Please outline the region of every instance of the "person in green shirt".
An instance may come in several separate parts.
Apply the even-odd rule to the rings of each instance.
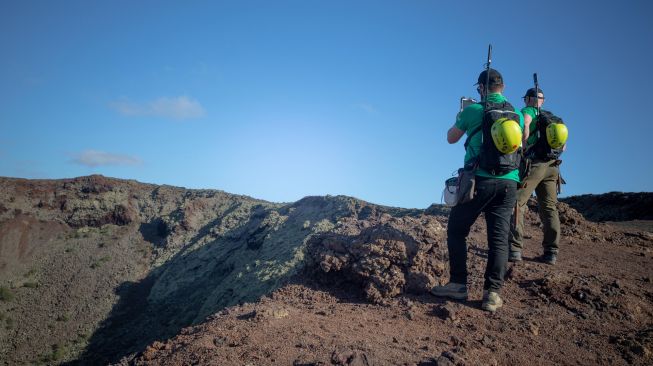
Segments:
[[[557,159],[542,159],[532,155],[528,149],[536,144],[538,138],[536,122],[539,108],[543,105],[545,99],[542,89],[530,88],[523,97],[526,105],[522,110],[526,129],[524,140],[527,150],[527,155],[532,159],[530,171],[517,193],[517,205],[516,216],[514,221],[515,225],[511,228],[509,261],[518,262],[522,260],[522,256],[524,229],[524,214],[527,202],[534,191],[537,196],[539,215],[542,223],[543,237],[542,245],[545,253],[539,258],[542,262],[553,265],[556,263],[560,238],[560,224],[557,206],[557,194],[559,174],[559,165],[561,161]]]
[[[476,169],[475,197],[471,201],[454,206],[450,213],[447,228],[447,240],[450,268],[450,282],[442,286],[435,286],[431,291],[432,295],[462,300],[467,300],[467,245],[466,240],[472,226],[480,214],[484,212],[487,225],[488,255],[485,276],[482,309],[489,311],[495,311],[502,306],[503,302],[499,295],[500,290],[503,284],[509,249],[508,237],[510,232],[510,220],[516,201],[516,194],[519,181],[519,174],[517,169],[502,175],[494,175],[481,169]],[[458,114],[455,124],[448,130],[447,141],[451,144],[458,142],[467,133],[469,140],[465,155],[465,164],[473,163],[481,152],[483,132],[474,133],[482,124],[485,105],[481,102],[467,107]],[[506,99],[502,94],[504,87],[503,77],[497,70],[489,69],[489,84],[487,70],[482,72],[478,78],[477,89],[482,99],[492,103],[507,103]],[[523,116],[519,111],[506,104],[506,108],[513,110],[518,114],[520,127],[524,128]],[[488,83],[488,96],[485,95],[485,83]]]

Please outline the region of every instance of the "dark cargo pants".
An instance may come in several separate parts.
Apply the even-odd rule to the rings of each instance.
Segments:
[[[476,176],[476,196],[472,201],[454,206],[450,212],[447,230],[447,239],[450,267],[450,281],[456,283],[467,284],[467,245],[466,240],[472,226],[480,214],[484,212],[487,225],[488,257],[485,274],[484,289],[496,292],[502,287],[508,256],[509,246],[508,239],[510,232],[510,219],[516,200],[517,182],[511,180],[480,177]]]
[[[559,168],[554,160],[546,162],[534,162],[531,167],[530,173],[521,184],[526,186],[517,191],[517,209],[516,216],[512,222],[510,240],[511,252],[521,252],[523,248],[524,224],[524,213],[527,208],[526,205],[534,190],[537,197],[539,215],[542,223],[543,231],[543,240],[542,244],[545,253],[557,254],[560,240],[560,224],[557,206],[557,185],[559,174]]]

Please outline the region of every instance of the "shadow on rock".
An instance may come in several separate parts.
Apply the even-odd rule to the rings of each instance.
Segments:
[[[340,208],[340,198],[303,200],[290,206],[255,209],[247,220],[216,237],[212,228],[220,222],[214,221],[197,230],[198,235],[188,239],[184,247],[165,263],[150,272],[146,278],[137,283],[125,283],[118,288],[119,301],[91,338],[84,354],[71,364],[104,364],[125,361],[154,342],[167,339],[179,333],[181,329],[204,321],[209,316],[229,306],[256,301],[262,296],[270,293],[286,283],[303,268],[306,244],[309,238],[334,227],[333,220],[351,213],[347,208]],[[165,234],[162,222],[153,221],[141,227],[141,231],[155,246]]]

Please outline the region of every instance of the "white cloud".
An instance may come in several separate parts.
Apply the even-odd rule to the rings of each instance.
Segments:
[[[89,167],[93,167],[113,165],[140,165],[142,162],[139,158],[126,155],[116,154],[93,150],[87,150],[74,155],[72,161],[77,164]]]
[[[175,119],[184,119],[199,118],[205,116],[205,111],[199,102],[186,96],[181,96],[177,97],[162,97],[150,102],[142,103],[137,103],[123,100],[111,102],[109,106],[124,116],[151,116]]]

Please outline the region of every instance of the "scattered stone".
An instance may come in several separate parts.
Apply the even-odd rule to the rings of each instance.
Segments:
[[[366,353],[360,351],[350,350],[345,350],[341,351],[335,350],[332,354],[331,360],[332,364],[340,366],[369,366],[373,364]]]
[[[493,336],[488,335],[484,335],[480,341],[482,345],[486,346],[490,346],[493,342],[494,341],[492,337]]]
[[[276,307],[270,308],[266,308],[255,310],[252,315],[249,315],[248,318],[253,318],[257,320],[270,319],[280,319],[285,318],[289,316],[289,311],[284,308],[278,308]]]
[[[441,357],[444,357],[451,361],[451,362],[455,364],[458,361],[459,357],[454,351],[458,350],[454,348],[454,350],[442,352]]]
[[[157,351],[153,348],[149,346],[148,346],[141,356],[144,360],[149,361],[153,360],[155,356],[156,352]]]
[[[459,348],[463,348],[466,347],[466,344],[463,339],[460,338],[456,336],[451,336],[450,341],[450,343],[454,346]]]
[[[450,359],[442,355],[436,359],[436,366],[455,366],[455,363]]]
[[[289,316],[289,311],[285,309],[276,309],[272,311],[272,317],[278,319],[284,318]]]
[[[400,305],[401,305],[407,308],[412,308],[414,304],[413,303],[412,301],[404,297],[402,297],[399,301]]]
[[[651,357],[651,347],[653,347],[653,327],[649,327],[636,332],[628,334],[628,333],[617,336],[609,336],[609,342],[616,345],[617,349],[619,350],[626,361],[633,363],[638,357],[648,361]]]
[[[292,365],[295,366],[323,366],[327,365],[324,362],[320,361],[316,361],[311,359],[307,360],[307,359],[300,358],[295,360],[294,360]]]
[[[456,309],[452,303],[447,303],[444,305],[437,305],[434,309],[434,314],[444,320],[449,320],[454,321],[458,320],[457,314],[456,313]]]
[[[233,340],[228,343],[229,348],[230,347],[238,347],[242,346],[242,343],[236,340]]]

